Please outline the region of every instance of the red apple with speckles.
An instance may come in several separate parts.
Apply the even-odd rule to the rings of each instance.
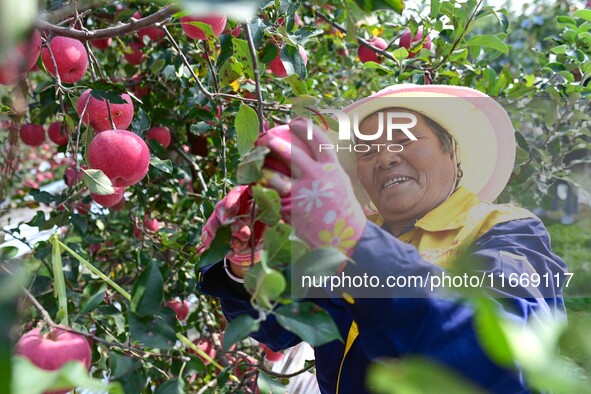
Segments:
[[[92,40],[90,41],[91,45],[97,49],[101,50],[101,51],[106,49],[110,46],[112,42],[112,38],[108,37],[110,38],[105,38]]]
[[[53,122],[48,129],[48,135],[50,140],[59,146],[66,145],[68,140],[67,139],[67,135],[69,131],[66,125],[63,124],[63,122]]]
[[[139,65],[143,61],[144,55],[142,49],[144,46],[142,43],[134,41],[129,43],[129,48],[125,51],[123,55],[127,62],[133,65]]]
[[[412,33],[409,31],[405,32],[400,38],[399,42],[399,46],[406,48],[409,52],[409,58],[413,58],[420,50],[420,48],[413,51],[412,52],[410,47],[423,40],[423,29],[419,28],[416,35],[412,36]],[[431,49],[432,45],[431,37],[427,34],[423,42],[422,47],[426,49]],[[411,36],[413,37],[411,41]]]
[[[80,335],[56,328],[45,334],[41,333],[41,328],[30,330],[20,338],[15,346],[14,351],[15,355],[20,355],[28,359],[36,366],[41,369],[48,371],[52,371],[60,369],[66,362],[75,361],[82,363],[86,369],[89,369],[92,362],[91,348],[85,336]],[[71,390],[58,390],[45,393],[47,394],[64,394]]]
[[[179,300],[171,300],[165,305],[175,311],[178,320],[181,321],[186,319],[189,314],[190,310],[190,303],[186,300],[181,301]]]
[[[69,165],[64,172],[64,180],[67,186],[70,187],[74,186],[76,184],[82,180],[84,172],[82,171],[77,172],[74,164]],[[87,165],[83,165],[82,164],[81,169],[87,169]]]
[[[20,137],[24,144],[35,147],[42,145],[45,140],[45,131],[43,126],[36,124],[25,124],[20,127],[19,133]]]
[[[91,168],[96,169],[100,169],[112,182],[113,186],[130,186],[136,184],[147,174],[149,166],[150,158],[149,148],[143,139],[131,132],[124,130],[107,130],[96,135],[89,145],[88,154],[88,161]]]
[[[121,97],[127,103],[117,104],[109,103],[109,109],[105,99],[100,100],[92,97],[90,89],[86,89],[79,98],[77,104],[76,109],[79,116],[81,117],[86,105],[86,110],[82,119],[84,125],[90,124],[93,128],[95,132],[99,133],[113,128],[109,119],[109,111],[116,129],[125,129],[131,124],[134,113],[134,108],[131,97],[127,94],[122,94]]]
[[[364,63],[371,61],[378,63],[380,63],[383,61],[382,57],[377,54],[374,50],[364,45],[361,45],[358,50],[358,56],[361,62]],[[379,37],[375,37],[368,41],[368,42],[377,48],[383,50],[387,48],[387,42],[383,39]]]
[[[100,195],[93,193],[89,193],[95,202],[106,208],[112,207],[119,203],[123,198],[125,191],[125,187],[114,187],[115,193],[108,195]]]
[[[185,16],[180,19],[182,29],[189,38],[197,40],[206,40],[207,38],[204,32],[198,27],[190,24],[192,22],[199,22],[208,24],[211,26],[214,33],[218,38],[222,33],[226,24],[227,16],[215,16],[199,17]]]
[[[202,338],[194,341],[193,342],[195,345],[212,359],[214,359],[217,353],[215,347],[214,343],[208,338]],[[189,349],[189,353],[198,355],[197,357],[201,358],[205,365],[209,365],[211,360],[208,360],[191,349]]]
[[[18,45],[14,51],[6,56],[6,60],[0,64],[0,84],[5,85],[9,85],[13,84],[24,77],[26,72],[35,67],[38,58],[41,51],[42,43],[41,37],[38,31],[34,30],[29,40]]]
[[[51,41],[49,45],[54,56],[59,76],[61,81],[67,83],[74,83],[79,81],[85,75],[88,65],[88,56],[85,46],[79,41],[68,37],[56,36]],[[55,77],[56,73],[53,60],[47,47],[42,49],[42,61],[48,73]]]
[[[171,137],[170,130],[166,127],[156,127],[151,129],[150,129],[146,135],[146,140],[150,140],[152,139],[158,141],[165,149],[169,146],[171,141]]]
[[[145,229],[155,232],[159,230],[160,226],[160,224],[156,218],[150,218],[150,216],[149,215],[145,215],[143,223]]]
[[[275,58],[269,62],[269,67],[273,73],[275,75],[280,78],[288,77],[288,74],[282,61],[280,57],[280,49]],[[307,65],[307,53],[303,47],[299,44],[298,49],[301,56],[305,65]]]

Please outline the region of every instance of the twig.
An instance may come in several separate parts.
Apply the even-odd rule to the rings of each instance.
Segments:
[[[209,190],[206,183],[203,177],[202,171],[199,165],[193,160],[183,151],[181,147],[175,145],[175,149],[184,160],[191,165],[196,172],[197,172],[198,178],[203,189],[205,193]]]
[[[314,367],[315,363],[313,361],[312,363],[306,367],[298,371],[291,373],[287,374],[283,374],[275,372],[271,370],[270,370],[264,366],[259,367],[264,373],[277,378],[291,378],[299,375],[308,371]]]
[[[255,85],[257,97],[258,104],[258,108],[259,130],[259,134],[263,134],[264,130],[263,103],[262,94],[260,86],[260,73],[259,71],[257,54],[253,39],[251,29],[248,21],[243,24],[244,31],[247,39],[253,67],[253,71],[255,79]]]
[[[45,19],[39,19],[36,24],[37,28],[54,33],[57,35],[77,39],[82,41],[106,38],[125,35],[132,33],[146,27],[154,25],[168,18],[179,10],[172,5],[168,5],[153,14],[143,18],[135,20],[125,24],[120,24],[116,26],[103,29],[83,31],[75,29],[71,27],[60,27],[49,22],[49,18]]]

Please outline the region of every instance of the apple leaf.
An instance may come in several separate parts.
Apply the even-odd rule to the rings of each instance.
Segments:
[[[304,95],[308,94],[308,90],[306,84],[302,81],[298,75],[294,74],[285,78],[285,79],[289,84],[291,88],[293,93],[296,95]]]
[[[273,43],[269,43],[263,48],[262,52],[261,61],[263,63],[268,63],[277,57],[278,52],[279,50],[276,45],[272,44]]]
[[[158,386],[154,393],[155,394],[185,394],[185,385],[183,380],[177,378],[168,381]]]
[[[280,58],[283,64],[288,75],[296,74],[303,80],[305,80],[307,71],[306,69],[306,65],[297,47],[289,45],[285,45],[280,52]]]
[[[81,169],[83,172],[83,180],[86,185],[89,189],[91,193],[94,193],[100,195],[109,195],[115,193],[111,181],[101,170],[95,169]]]
[[[259,48],[258,47],[261,41],[264,36],[265,31],[268,26],[266,24],[261,18],[255,17],[249,22],[252,36],[255,47]]]
[[[134,118],[132,122],[132,132],[144,139],[147,132],[151,126],[151,121],[147,113],[141,108],[140,108],[137,114]]]
[[[288,264],[292,262],[292,243],[295,242],[290,239],[292,229],[290,225],[284,223],[280,223],[266,230],[264,237],[264,249],[267,253],[267,264],[271,267],[281,264]]]
[[[259,134],[259,120],[256,111],[247,105],[242,104],[236,116],[234,124],[237,135],[237,145],[239,154],[242,156],[246,155],[252,148]]]
[[[94,310],[103,302],[106,291],[107,286],[104,282],[96,292],[90,296],[83,298],[81,305],[81,309],[78,315],[83,315],[91,312]],[[84,290],[84,296],[87,292],[87,289],[93,288],[87,285]]]
[[[6,261],[11,259],[15,257],[18,253],[19,249],[13,246],[6,246],[1,248],[0,249],[0,261]]]
[[[280,208],[281,210],[281,202],[280,197],[277,191],[273,189],[265,188],[262,186],[257,184],[251,188],[255,202],[256,202],[258,210],[257,219],[270,226],[273,226],[278,223],[281,218]]]
[[[257,385],[261,394],[279,394],[288,393],[287,386],[281,383],[277,380],[272,378],[268,375],[263,372],[264,371],[259,371],[257,381]]]
[[[238,61],[235,57],[232,56],[225,61],[219,70],[220,83],[222,87],[230,86],[234,83],[243,79],[244,75],[243,68],[244,70],[244,65]]]
[[[271,308],[273,301],[277,300],[287,287],[285,277],[278,271],[273,269],[267,268],[263,262],[256,265],[248,271],[244,278],[244,285],[247,291],[252,294],[258,304],[266,308]]]
[[[162,349],[169,349],[173,348],[176,342],[176,332],[174,327],[176,320],[176,313],[169,308],[163,307],[152,316],[141,317],[132,311],[128,311],[128,316],[129,328],[132,338],[145,345],[145,346]]]
[[[154,167],[163,172],[168,174],[172,174],[173,168],[172,162],[168,159],[164,160],[160,159],[157,157],[153,156],[150,160],[150,165],[154,166]]]
[[[371,13],[374,11],[382,9],[391,9],[398,13],[398,14],[402,14],[404,7],[404,0],[354,0],[357,4],[363,11],[367,13]]]
[[[108,392],[111,394],[122,394],[124,393],[119,383],[106,383],[99,379],[90,378],[85,367],[81,362],[69,362],[63,365],[60,369],[53,371],[49,371],[43,370],[37,367],[26,358],[19,356],[13,357],[12,389],[12,393],[27,394],[40,394],[48,391],[57,390],[64,390],[79,387],[99,392]]]
[[[587,9],[581,9],[574,12],[573,16],[579,18],[586,20],[591,22],[591,10]]]
[[[30,194],[34,199],[37,202],[45,204],[49,204],[57,199],[59,197],[52,195],[52,194],[45,191],[41,191],[36,189],[31,189]]]
[[[281,307],[274,311],[276,316],[278,323],[287,330],[296,334],[303,340],[307,342],[312,346],[319,346],[335,340],[342,340],[340,333],[331,316],[322,308],[311,302],[305,302],[301,303],[296,302]]]
[[[201,254],[199,262],[194,269],[198,270],[221,261],[227,254],[230,250],[231,230],[229,226],[223,226],[217,229],[214,239],[208,249]]]
[[[232,345],[245,338],[250,334],[259,330],[260,323],[252,317],[248,315],[244,314],[237,317],[229,323],[224,333],[223,342],[223,351],[227,351]]]
[[[128,102],[122,98],[122,94],[126,93],[125,89],[119,92],[113,91],[113,89],[109,90],[93,89],[91,91],[91,96],[96,99],[100,101],[106,100],[111,104],[125,104]],[[113,88],[116,86],[109,86],[109,88]]]
[[[244,67],[243,71],[246,76],[251,79],[255,79],[253,66],[249,48],[247,40],[237,39],[236,38],[232,41],[234,49],[234,56]]]
[[[509,49],[508,47],[499,37],[487,35],[475,35],[470,38],[465,45],[472,47],[486,47],[494,49],[508,55]]]
[[[139,276],[135,283],[132,293],[131,304],[131,310],[137,313],[138,316],[142,317],[151,316],[160,308],[163,298],[163,294],[162,290],[163,284],[163,279],[159,269],[153,260],[149,264]]]
[[[239,184],[250,184],[259,181],[262,177],[262,169],[266,155],[270,152],[269,148],[260,146],[253,149],[249,154],[245,156],[241,163],[238,165],[237,172],[237,179]]]

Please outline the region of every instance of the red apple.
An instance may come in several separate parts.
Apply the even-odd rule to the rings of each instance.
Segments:
[[[90,193],[94,201],[99,204],[106,208],[109,208],[119,203],[123,198],[125,191],[125,187],[114,187],[115,193],[108,195],[99,195],[94,193]]]
[[[358,56],[361,62],[364,63],[371,61],[378,63],[381,63],[383,60],[374,50],[364,45],[361,45],[358,50]],[[368,41],[375,47],[383,50],[387,48],[387,42],[383,39],[379,37],[375,37]]]
[[[69,132],[68,126],[62,123],[64,122],[53,122],[48,129],[48,133],[49,139],[59,146],[66,145],[68,140],[67,139],[67,135]]]
[[[273,351],[268,347],[264,344],[262,343],[260,344],[265,353],[265,356],[266,360],[273,363],[281,361],[285,355],[281,352],[277,352]]]
[[[110,211],[120,211],[124,209],[126,204],[126,202],[125,197],[118,202],[118,203],[111,207],[110,206]]]
[[[112,42],[112,38],[108,37],[110,38],[106,38],[91,40],[91,45],[97,49],[101,50],[105,50],[106,49],[110,46]]]
[[[20,137],[24,144],[35,147],[42,145],[45,140],[45,131],[42,125],[35,124],[25,124],[21,126],[19,131]]]
[[[165,305],[168,307],[172,309],[176,312],[177,319],[180,321],[185,320],[189,314],[190,310],[190,303],[186,300],[181,301],[177,300],[171,300]]]
[[[292,144],[294,144],[310,156],[313,156],[308,146],[298,138],[292,139],[292,134],[289,125],[285,125],[277,126],[260,135],[259,137],[255,142],[255,146],[260,146],[268,143],[268,140],[272,137],[278,137]],[[275,170],[287,176],[291,176],[291,169],[289,163],[285,163],[278,157],[270,153],[265,157],[264,166],[270,169]]]
[[[142,231],[138,228],[136,224],[134,222],[133,227],[133,235],[134,237],[139,239],[142,238]]]
[[[135,41],[129,43],[129,49],[124,52],[124,57],[130,64],[135,65],[139,65],[143,61],[144,55],[141,49],[145,46],[143,44]]]
[[[5,61],[0,66],[0,84],[6,85],[10,85],[14,83],[18,80],[24,78],[25,73],[35,67],[38,58],[41,51],[42,43],[40,33],[35,29],[27,42],[19,44],[13,52],[7,56]]]
[[[145,229],[155,232],[159,230],[160,226],[160,224],[157,219],[153,218],[152,220],[149,215],[145,215],[143,223]]]
[[[171,141],[171,137],[170,130],[166,127],[156,127],[151,129],[150,129],[146,135],[146,139],[149,140],[153,139],[157,141],[165,148],[169,146]]]
[[[204,352],[213,359],[215,358],[217,352],[216,351],[214,343],[208,338],[203,338],[192,341],[198,348]],[[189,349],[189,353],[193,354],[197,354],[198,357],[202,359],[202,360],[205,365],[209,365],[210,361],[201,356],[191,349]]]
[[[124,130],[107,130],[96,135],[89,145],[88,154],[88,161],[91,168],[101,170],[111,179],[113,186],[130,186],[136,184],[147,174],[150,161],[150,156],[149,149],[143,139],[131,132]]]
[[[138,35],[139,35],[139,39],[141,43],[144,43],[144,36],[148,36],[149,37],[151,42],[156,43],[162,40],[162,39],[165,35],[165,32],[161,29],[154,27],[147,27],[139,30]]]
[[[58,71],[59,76],[62,82],[69,83],[74,83],[80,80],[86,72],[88,65],[88,54],[83,44],[78,40],[66,37],[56,36],[51,41],[49,45],[54,56]],[[56,72],[52,58],[48,49],[43,47],[42,54],[42,61],[48,73],[55,77]]]
[[[283,78],[288,76],[288,74],[283,63],[280,58],[280,49],[275,58],[269,62],[269,67],[273,73],[279,78]],[[304,48],[300,45],[298,45],[298,49],[301,56],[305,65],[307,65],[307,53]]]
[[[234,369],[236,376],[240,379],[248,372],[256,371],[258,363],[258,361],[251,356],[241,357],[237,359],[232,355],[226,355],[227,360],[228,359],[229,363],[235,366]]]
[[[143,78],[142,76],[138,75],[131,78],[130,81],[132,85],[133,92],[136,97],[141,99],[143,97],[149,94],[149,88],[145,86],[143,87],[141,86]]]
[[[53,371],[58,369],[68,362],[73,361],[77,361],[82,363],[88,370],[92,362],[91,348],[85,336],[73,333],[57,328],[46,334],[42,334],[40,327],[30,331],[21,337],[15,346],[14,353],[23,356],[28,359],[39,368],[48,371]],[[56,390],[45,394],[64,394],[71,390]]]
[[[192,22],[200,22],[208,24],[211,26],[214,33],[218,38],[222,33],[226,24],[227,16],[217,16],[213,15],[211,16],[203,17],[199,17],[185,16],[180,19],[182,29],[189,38],[197,40],[206,40],[207,38],[204,32],[199,28],[190,24]]]
[[[409,58],[413,58],[420,50],[420,46],[417,50],[411,51],[410,47],[414,45],[414,44],[423,40],[423,29],[419,28],[415,36],[414,37],[410,31],[405,32],[400,38],[399,42],[399,46],[406,48],[409,52]],[[422,47],[427,49],[431,49],[432,45],[431,37],[427,34],[423,42]],[[411,41],[411,36],[413,37]]]
[[[83,176],[83,171],[76,172],[75,164],[72,164],[65,170],[64,175],[64,180],[67,186],[70,187],[74,186],[76,184],[82,180]],[[82,165],[81,168],[86,169],[87,167],[86,165]]]
[[[77,103],[76,110],[80,117],[86,105],[86,111],[82,120],[85,125],[89,123],[97,133],[113,128],[109,119],[109,107],[111,117],[117,129],[125,129],[130,125],[134,114],[134,108],[131,97],[127,94],[120,95],[127,103],[121,104],[110,104],[108,109],[106,99],[99,100],[91,96],[91,89],[86,89],[79,98]]]

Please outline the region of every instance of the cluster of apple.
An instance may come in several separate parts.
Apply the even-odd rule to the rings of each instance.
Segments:
[[[399,39],[399,47],[407,49],[409,53],[408,58],[412,58],[417,55],[421,48],[431,49],[432,45],[432,41],[429,33],[423,38],[423,29],[420,27],[414,36],[410,31],[405,32]],[[379,54],[372,49],[364,45],[361,45],[358,50],[358,56],[361,62],[364,63],[371,61],[378,63],[382,63],[383,59]],[[368,41],[371,45],[381,50],[385,50],[388,46],[388,44],[382,37],[374,37]],[[423,45],[419,45],[420,42]]]

